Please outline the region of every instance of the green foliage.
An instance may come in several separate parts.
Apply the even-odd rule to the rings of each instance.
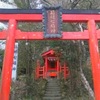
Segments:
[[[0,69],[2,69],[3,62],[4,54],[4,50],[0,49]]]
[[[82,8],[80,9],[97,9],[99,7],[99,3],[100,3],[98,0],[84,0],[86,1],[80,0],[79,5],[78,4],[76,8],[78,9]]]
[[[43,26],[41,22],[39,23],[40,22],[35,23],[37,22],[18,22],[18,29],[20,29],[22,31],[27,31],[25,32],[32,31],[43,31],[43,28],[42,30]]]
[[[24,9],[28,9],[29,7],[29,2],[28,1],[30,0],[14,0],[14,1],[17,5],[19,8]]]
[[[73,73],[66,81],[62,79],[61,81],[60,79],[60,84],[62,92],[62,97],[66,100],[66,99],[69,100],[89,100],[89,96],[88,93],[84,87],[82,83],[80,78],[81,78],[78,72],[76,70],[76,73],[74,69],[73,71],[74,75]]]
[[[17,82],[16,80],[16,83],[12,83],[11,94],[10,100],[41,100],[41,99],[44,94],[47,82],[47,81],[42,79],[36,80],[33,79],[33,77],[30,77],[30,78],[26,76],[20,76]],[[28,82],[28,85],[25,83]],[[25,80],[26,79],[28,80]]]
[[[87,79],[92,89],[93,89],[94,91],[93,86],[92,73],[92,69],[90,68],[85,67],[84,66],[83,71],[86,76],[86,80]],[[90,67],[90,66],[89,65],[89,67]]]

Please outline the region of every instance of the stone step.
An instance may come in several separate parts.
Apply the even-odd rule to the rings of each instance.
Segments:
[[[46,91],[45,94],[47,93],[48,94],[56,94],[61,93],[61,91],[57,91],[51,90],[50,91]]]
[[[48,86],[47,88],[49,88],[54,89],[52,88],[58,89],[60,87],[52,87]]]
[[[60,86],[58,84],[54,84],[51,83],[47,85],[54,86]]]
[[[47,85],[47,87],[59,87],[59,85]]]
[[[58,84],[58,82],[50,82],[47,84]]]
[[[47,85],[47,87],[58,87],[60,86],[54,85]]]
[[[47,86],[47,88],[60,88],[57,86]]]
[[[56,80],[51,79],[49,80],[48,81],[47,86],[44,97],[43,96],[43,100],[62,100],[61,95],[60,86],[59,88],[58,81]]]
[[[58,81],[48,81],[48,83],[58,83]]]
[[[52,92],[56,90],[54,89],[46,89],[46,93],[48,91],[50,91]],[[55,91],[59,91],[61,90],[57,90]]]
[[[61,89],[57,86],[58,87],[52,87],[48,86],[47,88],[52,89],[59,89],[57,88]]]
[[[51,89],[49,90],[56,90],[54,91],[59,90],[60,90],[60,88],[47,88],[47,90]]]
[[[61,97],[43,97],[43,100],[61,100]]]
[[[53,87],[60,87],[56,85],[47,85],[47,89],[49,87],[55,88]]]
[[[52,87],[57,86],[59,87],[59,85],[55,84],[56,85],[52,84],[47,84],[47,86],[54,86]]]
[[[46,91],[46,94],[55,94],[62,93],[60,91]]]
[[[55,84],[57,85],[48,84],[47,87],[49,86],[54,87],[59,87],[59,85]]]
[[[59,87],[59,85],[55,84],[57,85],[52,85],[48,84],[47,87]]]
[[[56,94],[47,94],[46,92],[45,97],[49,96],[47,97],[61,97],[61,94],[60,93]]]
[[[55,88],[49,87],[45,88],[48,89],[53,89],[57,90],[61,88],[58,87],[56,88],[54,87]]]

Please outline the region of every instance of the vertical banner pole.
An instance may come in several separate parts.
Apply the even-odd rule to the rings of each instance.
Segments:
[[[12,81],[15,82],[17,78],[17,70],[18,58],[18,43],[16,41],[15,45],[14,52],[13,64],[12,73]]]
[[[95,96],[96,100],[100,100],[100,69],[99,60],[99,56],[98,41],[97,37],[96,28],[95,21],[93,20],[89,20],[88,23],[89,37],[89,42],[90,54],[92,66],[92,72],[93,76],[94,88]]]
[[[10,94],[11,79],[12,73],[12,68],[14,53],[15,39],[16,22],[14,19],[10,19],[12,20],[9,20],[9,27],[7,35],[6,46],[4,58],[3,63],[2,76],[0,89],[1,95],[0,100],[9,100]]]

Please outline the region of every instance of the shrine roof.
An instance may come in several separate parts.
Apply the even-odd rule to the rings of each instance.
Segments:
[[[41,54],[42,56],[43,57],[47,55],[54,55],[55,53],[56,52],[52,49],[49,50]]]

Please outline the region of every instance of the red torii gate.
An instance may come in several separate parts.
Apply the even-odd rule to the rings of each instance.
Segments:
[[[4,31],[0,32],[0,38],[1,40],[5,39],[6,41],[6,46],[4,58],[3,65],[1,82],[0,87],[0,100],[9,100],[10,89],[11,81],[12,64],[13,62],[14,49],[15,41],[18,40],[44,40],[43,32],[23,32],[17,29],[17,21],[25,21],[42,22],[43,17],[42,14],[42,10],[20,10],[16,9],[18,10],[0,10],[0,20],[3,21],[9,21],[9,27],[7,31]],[[96,22],[100,22],[100,16],[99,14],[100,10],[62,10],[62,18],[63,22],[84,22],[88,23],[88,30],[86,30],[83,32],[62,32],[62,38],[54,39],[57,40],[88,40],[89,42],[90,53],[92,65],[92,72],[93,76],[94,88],[95,96],[96,100],[100,100],[100,60],[98,46],[98,39],[100,39],[100,30],[97,30],[96,27]]]

